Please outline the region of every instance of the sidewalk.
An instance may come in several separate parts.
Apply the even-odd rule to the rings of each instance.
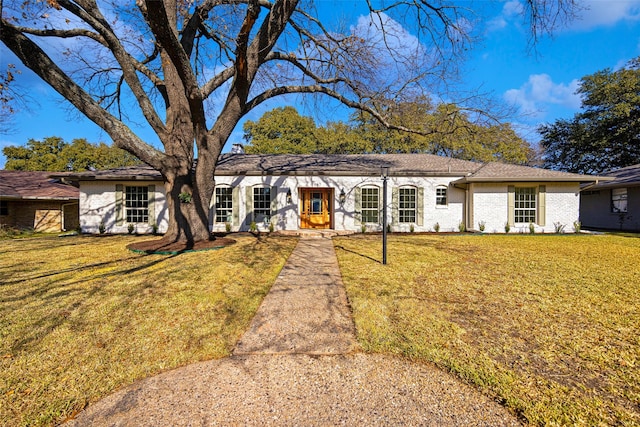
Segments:
[[[142,425],[203,426],[223,425],[276,426],[379,425],[481,426],[519,425],[519,421],[498,404],[453,377],[431,366],[412,363],[400,358],[358,352],[355,331],[331,240],[302,238],[257,312],[249,329],[238,343],[231,358],[201,362],[145,379],[118,391],[88,408],[68,424],[72,426],[135,426]]]

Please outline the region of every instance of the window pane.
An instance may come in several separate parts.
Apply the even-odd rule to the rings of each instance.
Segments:
[[[253,191],[254,201],[253,199],[254,221],[257,222],[269,222],[271,218],[271,187],[264,187],[262,188],[254,188]]]
[[[215,223],[221,223],[232,222],[233,202],[232,203],[233,197],[233,189],[230,187],[220,187],[215,189]]]
[[[617,189],[612,189],[611,196],[611,211],[614,213],[627,213],[627,188],[619,188]]]
[[[148,187],[144,186],[127,186],[125,189],[125,200],[126,222],[131,223],[148,223]]]
[[[400,188],[399,191],[399,223],[414,223],[416,219],[416,189],[412,188]]]
[[[321,214],[322,212],[323,198],[321,193],[320,193],[315,192],[311,194],[311,202],[310,206],[311,214]]]
[[[514,208],[515,206],[514,218],[516,223],[536,223],[536,189],[533,187],[528,187],[526,188],[516,188],[515,193]]]
[[[447,188],[443,187],[438,187],[440,188],[436,188],[436,205],[447,205]]]
[[[379,223],[379,193],[378,188],[363,188],[361,192],[361,196],[362,222],[367,223]]]

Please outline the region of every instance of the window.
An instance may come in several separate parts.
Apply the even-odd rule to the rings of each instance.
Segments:
[[[362,188],[361,193],[361,201],[362,223],[379,223],[379,189],[374,187],[370,188]]]
[[[447,188],[445,187],[437,187],[436,190],[436,205],[439,206],[446,206],[447,204]]]
[[[611,213],[627,213],[627,188],[618,188],[616,189],[612,189],[611,194]]]
[[[9,215],[8,202],[4,200],[0,201],[0,215],[3,216],[7,216]]]
[[[254,222],[269,222],[271,218],[271,187],[261,187],[259,188],[253,188],[253,202]]]
[[[400,188],[398,196],[399,196],[398,203],[399,208],[398,215],[398,219],[400,223],[416,223],[416,188]]]
[[[215,192],[215,223],[232,223],[233,205],[233,189],[230,187],[216,187]]]
[[[126,186],[125,191],[125,212],[126,222],[131,223],[147,223],[149,218],[149,206],[148,187],[144,186]]]
[[[515,223],[536,223],[536,187],[523,187],[521,188],[515,188],[515,195],[514,204],[515,210],[514,215]]]

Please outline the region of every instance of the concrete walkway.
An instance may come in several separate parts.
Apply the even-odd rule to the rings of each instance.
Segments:
[[[449,375],[431,366],[412,363],[400,358],[378,355],[367,355],[358,351],[354,327],[331,240],[302,238],[257,313],[249,329],[238,343],[231,358],[197,363],[142,380],[111,395],[82,412],[70,425],[113,426],[163,425],[182,426],[245,425],[314,425],[391,425],[474,426],[519,425],[518,421],[501,406]]]
[[[238,343],[234,351],[234,355],[260,354],[302,354],[331,355],[351,353],[357,348],[354,326],[337,262],[336,256],[331,240],[323,238],[303,238],[299,242],[255,316],[249,329]]]

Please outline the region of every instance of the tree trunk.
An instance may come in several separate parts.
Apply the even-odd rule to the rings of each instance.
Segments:
[[[188,247],[193,246],[194,242],[212,239],[209,227],[209,208],[212,192],[201,191],[198,186],[193,184],[193,178],[190,172],[173,178],[169,177],[165,180],[166,201],[169,212],[169,224],[163,240],[173,242],[185,242]]]

